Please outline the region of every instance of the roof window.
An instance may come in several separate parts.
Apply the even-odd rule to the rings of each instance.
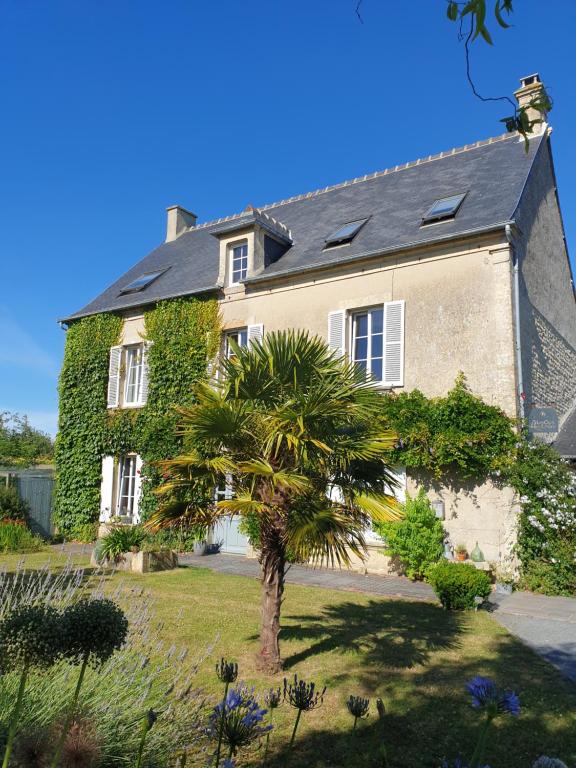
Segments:
[[[338,245],[346,244],[352,241],[356,235],[368,220],[368,218],[363,219],[350,222],[344,225],[337,230],[325,240],[325,247],[330,247]]]
[[[421,222],[424,224],[442,220],[454,217],[466,195],[465,193],[443,198],[437,199],[424,215]]]
[[[166,268],[158,271],[142,274],[125,286],[120,291],[120,295],[139,292],[146,288],[166,271],[169,268]]]

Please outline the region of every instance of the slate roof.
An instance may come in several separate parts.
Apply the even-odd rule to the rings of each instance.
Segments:
[[[568,415],[565,419],[560,429],[556,438],[553,443],[553,447],[565,458],[576,459],[576,403]]]
[[[516,134],[509,134],[445,152],[276,203],[257,208],[273,218],[275,226],[286,227],[293,243],[284,254],[261,273],[246,280],[249,284],[273,278],[396,251],[418,245],[446,240],[500,227],[512,220],[536,153],[546,138],[546,132],[531,140],[528,154]],[[195,226],[174,241],[160,245],[81,310],[67,317],[65,321],[105,311],[115,311],[146,305],[165,298],[205,293],[218,289],[219,243],[214,234],[255,219],[254,212],[245,212]],[[422,227],[421,218],[435,200],[462,192],[468,192],[455,219]],[[368,221],[350,245],[329,249],[324,248],[326,237],[348,222],[369,217]],[[142,292],[120,296],[120,289],[143,273],[153,272],[168,267],[167,271]]]

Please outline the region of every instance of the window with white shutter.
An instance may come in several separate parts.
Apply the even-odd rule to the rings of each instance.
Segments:
[[[100,522],[107,522],[113,514],[113,501],[114,473],[115,461],[113,456],[104,456],[102,460],[101,479],[100,506]]]
[[[149,381],[148,353],[152,342],[144,342],[143,346],[142,359],[141,387],[140,398],[140,404],[145,405],[148,399]]]
[[[357,312],[352,317],[351,359],[360,368],[366,372],[366,376],[385,387],[403,386],[404,370],[404,301],[386,302],[383,306]]]
[[[252,325],[249,325],[247,330],[248,332],[248,346],[251,346],[255,341],[260,342],[263,338],[263,324],[256,324]]]
[[[122,346],[115,346],[110,349],[107,402],[107,408],[113,408],[118,407],[119,403],[120,383],[120,373],[122,350]]]
[[[385,384],[391,386],[403,386],[404,378],[404,321],[405,301],[392,301],[384,304],[384,368],[383,379]]]
[[[342,357],[345,355],[345,310],[339,310],[328,313],[328,345],[331,351]]]

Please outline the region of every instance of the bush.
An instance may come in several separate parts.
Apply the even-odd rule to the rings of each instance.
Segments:
[[[408,494],[404,506],[404,518],[399,522],[375,524],[375,528],[386,540],[386,554],[399,558],[403,565],[407,576],[413,580],[425,578],[428,569],[442,558],[444,550],[444,544],[445,532],[441,521],[437,518],[422,488],[416,497],[412,499]]]
[[[134,547],[140,547],[146,537],[145,531],[139,526],[121,526],[113,529],[99,541],[95,550],[100,561],[104,559],[117,560],[124,553],[129,551]]]
[[[475,597],[487,598],[491,591],[491,585],[490,578],[486,572],[478,570],[471,564],[443,561],[431,567],[428,573],[428,581],[433,587],[443,607],[449,610],[463,610],[475,608]]]
[[[28,505],[19,495],[15,488],[0,485],[0,520],[4,520],[25,521],[28,513]]]
[[[567,556],[553,563],[543,559],[537,559],[522,565],[520,587],[523,589],[548,595],[563,596],[573,596],[576,592],[576,568]]]
[[[40,538],[33,535],[23,524],[13,523],[0,523],[0,553],[20,553],[38,551],[44,546],[44,542]]]

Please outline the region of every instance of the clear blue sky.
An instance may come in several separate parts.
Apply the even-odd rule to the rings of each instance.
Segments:
[[[297,194],[503,132],[498,119],[508,114],[507,106],[478,103],[465,81],[463,50],[456,40],[456,28],[445,19],[445,0],[362,0],[363,25],[357,20],[354,0],[0,0],[0,81],[2,108],[0,154],[0,408],[30,414],[33,424],[54,433],[57,407],[57,379],[65,337],[55,320],[81,307],[164,238],[166,205],[180,203],[205,220]],[[475,43],[473,64],[480,89],[491,94],[513,93],[520,76],[539,71],[556,102],[551,118],[557,175],[569,246],[576,250],[576,224],[572,213],[576,202],[576,99],[574,57],[576,2],[559,0],[546,13],[540,0],[517,0],[513,29],[495,32],[495,47]]]

